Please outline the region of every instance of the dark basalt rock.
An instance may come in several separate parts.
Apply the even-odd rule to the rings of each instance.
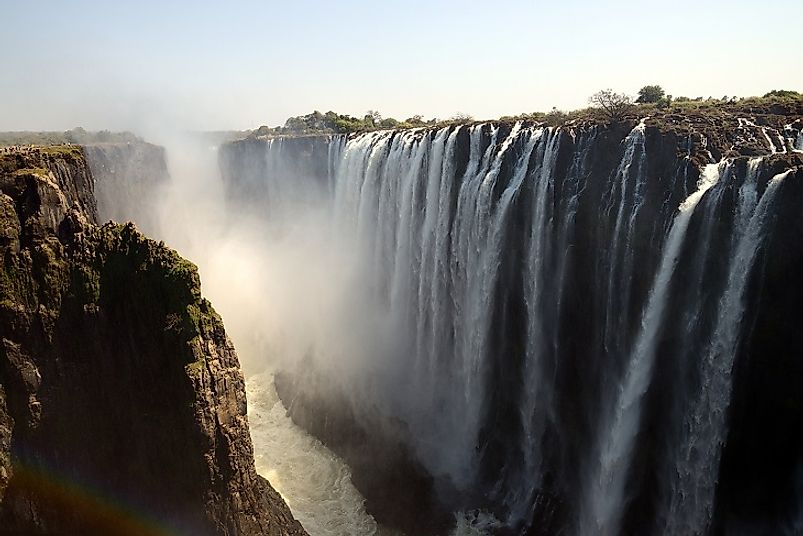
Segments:
[[[342,390],[316,373],[307,370],[308,374],[279,373],[275,376],[276,391],[294,422],[318,438],[346,461],[352,471],[351,481],[366,499],[366,510],[382,525],[400,530],[409,535],[424,536],[446,534],[455,522],[452,511],[441,498],[450,492],[437,488],[449,487],[449,482],[437,482],[424,468],[410,449],[406,426],[400,421],[388,421],[378,413],[353,408]]]
[[[244,384],[236,353],[211,305],[201,297],[197,269],[168,248],[141,235],[132,224],[97,227],[92,178],[80,147],[65,147],[0,152],[0,525],[4,533],[35,534],[68,534],[305,535],[278,494],[255,471],[247,421]]]
[[[734,365],[734,389],[728,440],[723,451],[713,534],[799,534],[803,505],[803,331],[801,327],[803,297],[803,213],[803,154],[775,158],[767,176],[780,173],[792,165],[802,166],[783,181],[783,200],[776,213],[773,230],[757,261],[757,275],[748,289],[747,310],[754,312]],[[789,512],[796,513],[797,518],[790,518]]]

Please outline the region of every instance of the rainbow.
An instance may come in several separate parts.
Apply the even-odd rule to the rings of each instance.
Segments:
[[[39,465],[23,464],[15,463],[12,476],[5,494],[7,499],[10,495],[17,497],[35,497],[41,511],[58,513],[71,521],[70,525],[80,526],[81,534],[101,534],[111,536],[172,536],[184,533],[167,527],[149,515],[121,502],[94,488],[67,478],[62,474]],[[48,527],[53,533],[60,533],[60,527]]]

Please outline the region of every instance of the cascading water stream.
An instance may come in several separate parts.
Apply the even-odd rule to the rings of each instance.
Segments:
[[[552,222],[548,214],[550,193],[554,194],[553,171],[559,146],[559,133],[550,130],[545,143],[537,150],[541,160],[533,175],[534,188],[531,225],[528,239],[526,267],[527,271],[526,298],[528,325],[526,353],[523,380],[523,397],[520,409],[523,429],[522,448],[524,455],[524,468],[520,473],[522,480],[511,493],[513,518],[524,518],[533,494],[539,485],[540,445],[548,416],[548,386],[543,377],[542,356],[545,335],[542,324],[543,289],[548,277],[544,269],[548,248],[548,227]]]
[[[560,314],[572,221],[582,194],[582,163],[594,137],[586,133],[578,139],[572,134],[574,156],[558,193],[555,181],[561,131],[524,128],[517,123],[503,136],[496,125],[445,128],[435,132],[372,133],[347,141],[337,179],[336,210],[345,215],[357,213],[357,231],[370,245],[370,254],[379,267],[375,288],[411,337],[406,370],[400,373],[413,396],[402,396],[395,413],[411,425],[419,453],[433,472],[446,472],[459,487],[471,487],[477,462],[474,451],[487,399],[485,383],[493,350],[489,333],[498,300],[499,267],[503,264],[512,202],[528,182],[532,191],[528,214],[523,282],[527,332],[519,402],[522,464],[517,474],[502,481],[509,522],[528,519],[532,502],[541,488],[542,443],[550,423],[556,427],[549,365],[563,359],[557,325]],[[644,120],[625,139],[623,156],[602,198],[601,222],[610,221],[610,238],[600,263],[600,295],[604,295],[602,348],[608,359],[629,356],[618,391],[601,421],[594,473],[584,493],[580,519],[580,533],[617,534],[628,503],[626,485],[641,421],[644,396],[650,385],[657,348],[665,325],[672,283],[693,214],[709,189],[734,172],[729,162],[705,167],[696,190],[685,198],[671,223],[656,226],[668,232],[632,345],[627,328],[634,273],[638,265],[633,244],[643,232],[637,222],[648,195]],[[735,242],[743,235],[757,201],[756,181],[759,158],[749,162],[747,177],[740,190],[732,235]],[[711,195],[694,240],[708,240],[717,221],[713,211],[722,204],[724,186]],[[461,128],[466,130],[468,156],[463,175],[456,177],[455,149]],[[700,316],[687,302],[683,313],[692,336]],[[673,187],[682,188],[689,169],[684,163],[677,168]],[[703,274],[706,268],[703,257],[689,260],[692,273]],[[500,172],[512,147],[516,152],[500,187]],[[426,410],[441,407],[437,416]]]
[[[524,290],[527,316],[527,337],[520,408],[523,432],[520,446],[524,459],[523,468],[517,474],[507,498],[511,506],[511,519],[527,521],[530,516],[529,511],[542,483],[543,472],[542,445],[548,426],[555,426],[557,419],[554,406],[554,371],[561,354],[560,320],[566,287],[566,277],[570,262],[569,255],[576,231],[574,227],[581,195],[587,173],[587,160],[596,132],[570,133],[574,148],[574,156],[560,191],[555,183],[555,167],[560,147],[560,132],[551,130],[546,141],[537,148],[536,159],[538,166],[532,175],[533,191],[532,215],[528,239]],[[549,291],[555,292],[551,300],[546,296]],[[556,243],[550,244],[548,238],[553,236]]]
[[[455,378],[462,386],[462,400],[456,399],[454,409],[463,405],[471,411],[461,433],[465,445],[476,445],[482,411],[485,401],[485,376],[490,340],[491,316],[493,312],[500,255],[504,239],[505,224],[508,207],[526,172],[527,159],[520,159],[517,168],[525,167],[524,171],[512,173],[518,180],[511,181],[498,200],[494,200],[494,192],[504,158],[521,130],[518,123],[499,147],[494,159],[483,159],[490,164],[486,171],[482,165],[477,175],[463,182],[458,199],[458,210],[465,209],[455,220],[455,228],[460,254],[453,259],[466,267],[454,287],[464,289],[453,295],[456,306],[455,322],[457,341],[454,358],[457,365]],[[466,473],[470,478],[473,474],[472,459],[469,454],[466,459],[469,465]],[[533,143],[533,133],[525,132]]]
[[[606,217],[615,212],[615,224],[610,236],[611,242],[607,254],[600,258],[607,261],[602,272],[606,279],[605,286],[605,326],[603,336],[604,351],[609,355],[617,357],[626,353],[632,289],[631,283],[635,260],[632,245],[636,219],[643,204],[646,175],[644,171],[646,155],[645,146],[645,122],[641,121],[629,134],[625,140],[625,151],[611,184],[607,199],[607,204],[603,212]]]
[[[673,464],[676,470],[665,530],[665,534],[704,534],[710,523],[720,458],[726,432],[726,415],[730,401],[732,368],[742,334],[741,325],[745,310],[745,292],[751,271],[767,231],[766,227],[774,199],[789,171],[773,176],[757,203],[756,176],[760,159],[754,159],[749,163],[747,179],[741,188],[735,224],[735,243],[731,253],[725,290],[719,301],[719,311],[711,340],[700,364],[701,387],[685,416],[683,442]]]
[[[542,137],[542,130],[516,125],[501,140],[498,128],[487,131],[482,126],[445,128],[427,136],[415,131],[366,135],[348,141],[338,175],[338,195],[335,199],[336,211],[347,216],[357,210],[356,229],[369,243],[367,256],[377,261],[379,295],[388,295],[387,306],[403,329],[410,333],[412,364],[402,373],[416,395],[403,397],[408,406],[399,410],[415,430],[419,449],[437,471],[446,471],[457,484],[469,485],[474,469],[474,450],[484,402],[486,356],[490,350],[488,328],[495,303],[498,268],[503,251],[510,208],[527,176],[531,152]],[[469,155],[462,177],[456,178],[454,150],[459,131],[468,129]],[[500,189],[498,184],[503,163],[516,145],[511,174]],[[432,415],[431,407],[444,407],[444,413]],[[490,136],[490,143],[483,149],[482,139]]]
[[[720,178],[724,164],[709,164],[703,171],[697,189],[680,206],[669,233],[662,255],[660,264],[641,321],[641,327],[617,395],[612,415],[603,418],[596,462],[581,519],[580,534],[617,535],[626,500],[625,489],[629,465],[639,428],[642,409],[642,399],[650,383],[657,344],[662,327],[672,278],[693,212],[704,195]]]

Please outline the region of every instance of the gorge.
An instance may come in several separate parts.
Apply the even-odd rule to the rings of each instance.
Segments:
[[[159,347],[120,349],[120,362],[103,368],[101,356],[122,336],[118,330],[133,321],[137,341],[163,331],[172,355],[185,355],[185,338],[193,348],[166,378],[180,378],[196,417],[176,406],[175,422],[189,430],[207,411],[236,421],[237,477],[229,477],[239,494],[258,488],[249,515],[278,515],[277,530],[305,530],[313,536],[334,534],[795,534],[803,529],[803,339],[798,324],[803,315],[803,105],[718,110],[715,120],[704,114],[659,112],[618,122],[578,121],[551,126],[531,120],[472,122],[341,135],[253,136],[213,146],[205,139],[66,146],[67,155],[4,169],[6,260],[28,248],[33,261],[21,281],[37,281],[31,312],[40,304],[62,311],[55,338],[86,364],[50,375],[66,385],[92,370],[111,383],[99,398],[73,403],[90,411],[125,385],[114,373],[148,382],[161,375],[133,358],[139,353],[159,356]],[[8,388],[32,390],[27,361],[48,375],[39,333],[54,333],[44,320],[14,323],[21,296],[11,296],[5,308],[3,386],[15,419],[36,422],[35,400],[10,399]],[[197,263],[204,289],[236,345],[248,389],[250,438],[246,446],[245,397],[237,358],[211,305],[200,297],[197,272],[164,245],[146,239],[130,225],[95,225],[108,219],[134,222],[141,231]],[[23,177],[47,189],[55,176],[61,193],[39,194],[40,199],[69,199],[31,205]],[[161,437],[157,426],[122,409],[138,438]],[[160,498],[159,479],[146,473],[132,481]],[[102,276],[106,269],[138,283],[117,288]],[[3,498],[3,517],[13,520],[14,488]],[[97,349],[83,349],[84,332],[102,333]],[[69,278],[38,267],[58,267],[64,254]],[[237,500],[217,517],[237,520]],[[282,497],[253,473],[251,440],[257,468]],[[219,423],[203,430],[213,438],[229,428]],[[121,296],[133,308],[112,307],[111,296]],[[91,454],[107,461],[116,452],[99,449]],[[72,458],[82,446],[78,421]],[[215,361],[222,371],[192,366]],[[230,504],[223,491],[210,504]],[[247,534],[243,520],[229,532]],[[181,464],[156,458],[142,464]],[[78,170],[60,171],[68,159]],[[170,510],[148,502],[148,511]]]
[[[0,517],[5,534],[118,534],[139,535],[192,534],[301,536],[306,534],[268,482],[256,474],[247,423],[244,385],[238,359],[219,316],[201,294],[197,268],[161,243],[145,238],[131,223],[99,225],[93,177],[80,146],[0,148],[0,262],[0,335]]]

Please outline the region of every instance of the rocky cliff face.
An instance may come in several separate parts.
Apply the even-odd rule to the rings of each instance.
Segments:
[[[279,138],[250,138],[222,145],[219,150],[219,159],[222,178],[226,186],[227,200],[234,203],[240,209],[254,210],[262,214],[270,214],[271,210],[328,199],[334,191],[336,170],[346,136],[327,135]]]
[[[197,269],[164,245],[147,239],[130,224],[98,226],[92,179],[81,149],[73,146],[0,152],[0,424],[0,520],[4,530],[18,533],[103,534],[136,534],[305,535],[278,494],[255,472],[247,421],[244,385],[235,351],[211,305],[201,297]]]

